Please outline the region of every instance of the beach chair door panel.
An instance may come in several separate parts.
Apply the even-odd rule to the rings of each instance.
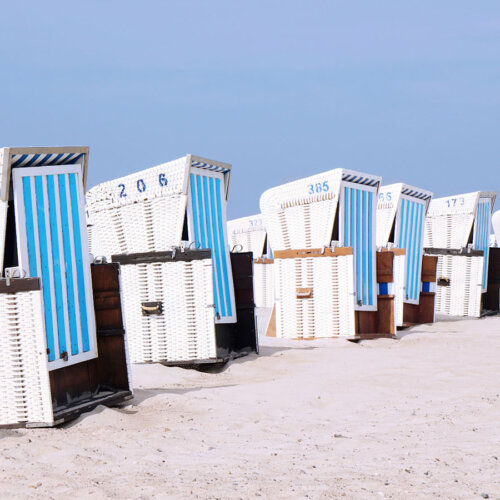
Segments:
[[[355,310],[373,311],[377,309],[376,253],[375,240],[376,188],[343,181],[340,198],[339,224],[341,244],[353,248],[355,303]]]
[[[236,311],[231,263],[228,243],[224,175],[220,173],[198,168],[191,168],[189,180],[188,201],[188,229],[190,241],[197,241],[201,248],[208,248],[212,249],[215,317],[216,323],[236,323]]]
[[[80,165],[53,167],[16,168],[12,170],[19,265],[27,276],[41,278],[43,306],[49,371],[97,357],[95,313],[93,303],[88,244],[85,220],[84,197]]]
[[[406,250],[405,291],[404,302],[412,304],[419,304],[421,281],[421,270],[423,254],[423,243],[425,224],[425,201],[416,199],[402,194],[399,202],[400,204],[397,217],[395,231],[395,243],[398,247]]]
[[[475,250],[482,250],[484,253],[482,281],[482,292],[486,292],[487,288],[487,279],[489,256],[489,238],[491,223],[491,200],[488,198],[481,198],[479,201],[476,211],[476,216],[474,222],[473,245]]]

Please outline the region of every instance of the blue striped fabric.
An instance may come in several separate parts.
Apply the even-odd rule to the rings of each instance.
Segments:
[[[473,248],[484,252],[483,272],[482,285],[483,290],[486,290],[489,250],[489,237],[491,222],[491,218],[490,199],[484,199],[479,201],[476,213],[474,227]]]
[[[232,294],[229,258],[228,246],[224,233],[224,221],[223,203],[225,203],[222,179],[190,173],[190,188],[193,222],[193,233],[189,238],[199,242],[202,248],[210,248],[212,252],[215,313],[218,318],[232,318],[235,311]]]
[[[198,161],[192,161],[191,164],[192,167],[200,168],[209,170],[217,172],[225,173],[230,172],[230,169],[215,165]]]
[[[398,226],[399,239],[398,244],[399,248],[406,249],[406,277],[405,281],[406,291],[406,300],[418,301],[421,281],[421,266],[423,251],[423,236],[422,236],[425,222],[424,205],[423,201],[415,201],[402,198],[401,203],[401,209],[399,217]]]
[[[85,275],[88,271],[82,254],[87,250],[82,239],[81,233],[85,228],[80,227],[80,213],[82,209],[78,194],[78,188],[80,181],[75,173],[68,174],[27,176],[21,175],[27,246],[29,273],[30,277],[40,277],[44,302],[44,313],[49,362],[56,360],[71,347],[70,355],[80,354],[78,338],[80,336],[81,353],[90,351]],[[56,353],[55,341],[56,337],[59,348]],[[73,270],[76,269],[76,282]]]
[[[365,185],[374,186],[379,182],[378,180],[367,177],[359,176],[348,174],[344,174],[342,178],[343,181],[355,183]]]
[[[55,153],[51,154],[13,154],[11,157],[11,167],[19,167],[65,165],[75,164],[80,162],[84,155],[83,153],[68,153],[60,154]]]
[[[343,245],[353,247],[356,302],[358,306],[373,306],[375,292],[374,287],[373,272],[375,264],[375,247],[373,241],[373,193],[364,189],[358,189],[350,187],[344,187]]]
[[[431,195],[427,193],[420,192],[420,191],[408,188],[404,188],[401,193],[411,197],[423,200],[427,200],[431,198]]]

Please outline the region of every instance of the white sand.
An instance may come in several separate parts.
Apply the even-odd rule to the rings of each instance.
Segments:
[[[0,496],[78,497],[155,498],[361,498],[481,498],[481,493],[500,499],[500,316],[478,320],[439,323],[405,332],[399,341],[383,339],[355,344],[340,340],[305,342],[262,339],[261,357],[251,356],[233,363],[223,373],[211,374],[156,365],[134,366],[136,396],[132,404],[120,410],[100,408],[62,429],[0,430]]]

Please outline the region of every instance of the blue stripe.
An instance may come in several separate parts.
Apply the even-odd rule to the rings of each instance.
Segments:
[[[220,249],[221,247],[221,243],[217,229],[213,233],[214,238],[213,245],[213,261],[215,265],[214,280],[217,273],[217,278],[218,288],[214,290],[214,294],[216,293],[221,304],[224,317],[226,314],[226,310],[224,301],[223,288],[221,255],[223,255]],[[217,219],[216,206],[215,201],[216,197],[214,180],[211,176],[209,179],[210,197],[212,202],[211,204],[212,226],[213,228]]]
[[[388,295],[388,283],[379,283],[379,294],[382,295]]]
[[[410,282],[409,284],[410,288],[410,297],[413,301],[415,299],[416,285],[416,274],[417,260],[416,262],[417,254],[416,248],[417,240],[417,236],[416,229],[418,225],[419,219],[420,209],[419,211],[420,206],[417,202],[413,202],[414,214],[414,218],[411,225],[410,230],[410,237],[409,246],[411,249],[411,257],[412,263],[411,267]]]
[[[345,187],[344,190],[344,242],[343,242],[345,246],[352,246],[350,241],[349,230],[349,191],[347,187]]]
[[[399,231],[399,248],[404,248],[403,245],[403,240],[404,224],[405,208],[406,200],[402,198],[401,207],[400,230]]]
[[[422,282],[422,292],[430,292],[430,282]]]
[[[415,286],[415,294],[414,292],[415,299],[418,298],[419,285],[421,281],[421,272],[420,272],[422,257],[422,237],[424,220],[423,211],[424,208],[422,204],[419,204],[419,220],[416,228],[418,232],[416,240],[416,248],[415,252],[417,260],[417,266],[414,280]]]
[[[409,243],[410,236],[409,231],[410,226],[413,222],[414,214],[414,202],[409,202],[409,208],[407,212],[406,224],[405,231],[405,249],[407,249],[407,252],[410,252],[408,256],[408,262],[406,276],[406,287],[407,296],[411,299],[411,290],[409,290],[410,284],[410,277],[411,275],[413,262],[411,253],[412,249]]]
[[[369,305],[373,305],[373,281],[372,277],[373,271],[373,261],[375,258],[375,250],[372,244],[373,239],[372,235],[373,217],[373,193],[370,191],[368,194],[368,244],[369,248],[368,271],[368,283]]]
[[[78,333],[76,319],[77,314],[76,310],[74,290],[73,263],[71,248],[71,240],[68,214],[69,214],[66,191],[65,178],[64,174],[58,174],[60,210],[61,216],[61,225],[64,254],[64,265],[66,276],[66,285],[69,323],[70,329],[71,353],[74,355],[79,353],[78,340]]]
[[[210,220],[209,199],[207,176],[196,176],[201,180],[202,195],[204,202],[204,209],[203,214],[200,212],[200,219],[204,215],[207,237],[207,245],[213,252],[214,246],[212,243],[212,237],[213,225]],[[214,295],[217,299],[218,302],[219,288],[223,283],[218,284],[215,273],[212,273],[214,290]],[[226,310],[223,295],[220,299],[217,310],[220,309],[220,313],[222,316],[226,316]],[[218,265],[215,253],[212,257],[213,264]]]
[[[51,163],[53,164],[57,164],[57,162],[65,155],[61,153],[59,154],[53,159]]]
[[[230,292],[228,271],[227,267],[226,259],[227,255],[227,251],[225,243],[223,236],[224,235],[222,218],[221,199],[220,179],[216,179],[216,198],[218,214],[219,239],[224,241],[224,258],[222,259],[223,269],[223,274],[225,285],[225,294],[227,299],[227,303],[228,315],[232,317],[232,306],[230,297],[229,292]]]
[[[23,191],[25,212],[27,241],[30,277],[38,277],[36,253],[35,236],[33,214],[33,210],[31,194],[31,182],[30,177],[23,177]]]
[[[40,156],[40,154],[36,154],[22,167],[28,167],[32,165]]]
[[[55,292],[57,326],[59,345],[59,354],[67,351],[66,345],[65,326],[63,292],[61,276],[61,266],[59,250],[57,215],[57,211],[55,195],[54,175],[49,175],[46,177],[49,214],[50,234],[52,253],[52,264],[54,288]]]
[[[50,164],[51,162],[51,157],[54,155],[52,154],[48,154],[41,158],[41,159],[38,163],[37,161],[37,166],[42,166],[46,164]],[[41,156],[43,155],[39,155],[37,156]]]
[[[28,156],[27,154],[23,154],[23,155],[12,163],[11,167],[15,167],[24,161]]]
[[[70,198],[72,217],[73,232],[75,253],[75,258],[77,275],[78,297],[80,312],[80,318],[82,342],[82,349],[84,353],[90,350],[89,342],[89,337],[87,313],[86,294],[84,274],[84,268],[85,264],[83,259],[82,250],[81,230],[80,226],[77,184],[76,174],[72,173],[69,176]]]
[[[361,220],[362,226],[362,259],[363,281],[363,304],[367,304],[367,274],[367,233],[366,220],[367,216],[366,197],[367,192],[363,190],[362,193],[362,216]]]
[[[358,300],[362,300],[362,284],[361,261],[361,252],[362,248],[360,220],[361,215],[360,206],[360,194],[359,190],[355,190],[356,200],[356,259],[357,279],[356,277],[357,287],[357,294]]]
[[[49,352],[48,359],[51,361],[55,360],[54,329],[52,312],[51,285],[48,253],[46,227],[45,222],[44,205],[43,181],[41,176],[35,176],[36,205],[38,222],[39,245],[40,251],[42,288],[44,303],[45,318],[47,345]]]

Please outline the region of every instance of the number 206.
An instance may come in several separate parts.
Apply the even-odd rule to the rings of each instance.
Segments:
[[[144,179],[138,179],[136,183],[137,192],[142,193],[147,190],[147,186]],[[158,182],[161,187],[166,187],[168,184],[168,180],[163,172],[158,177]],[[126,188],[125,184],[119,184],[118,187],[120,190],[119,197],[122,198],[127,197]]]

